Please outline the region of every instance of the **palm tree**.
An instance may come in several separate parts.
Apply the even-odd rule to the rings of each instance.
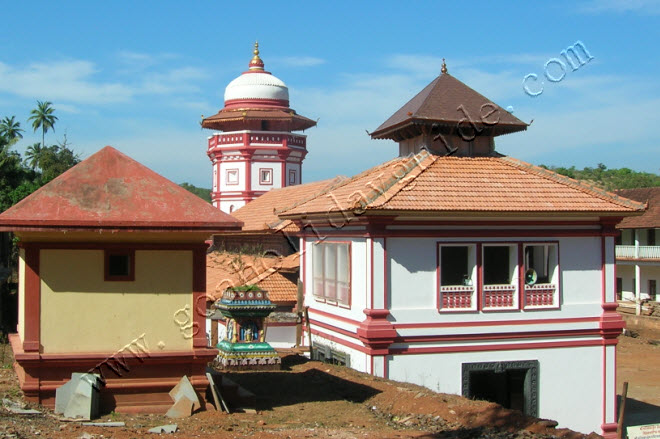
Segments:
[[[31,111],[31,115],[28,119],[28,121],[32,121],[32,126],[34,131],[40,128],[42,129],[42,146],[45,146],[44,140],[45,138],[45,133],[50,129],[54,129],[54,122],[59,119],[54,114],[54,109],[51,102],[47,101],[43,102],[41,101],[37,101],[37,107]]]
[[[20,127],[20,122],[15,120],[15,115],[10,117],[5,117],[0,123],[0,136],[4,137],[9,144],[13,144],[14,143],[23,137],[22,132],[24,131]]]
[[[44,150],[38,142],[27,148],[25,154],[25,159],[28,165],[33,169],[36,167],[40,167],[41,156],[42,156]]]

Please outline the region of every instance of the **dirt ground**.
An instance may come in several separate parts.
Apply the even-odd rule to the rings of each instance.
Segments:
[[[578,438],[586,436],[564,429],[555,429],[552,422],[529,418],[489,402],[468,400],[455,395],[438,394],[421,387],[376,378],[339,366],[304,360],[299,357],[289,356],[284,358],[285,371],[277,372],[229,374],[231,379],[258,395],[257,414],[205,411],[181,420],[172,420],[160,415],[128,415],[111,413],[95,421],[124,421],[126,427],[89,427],[77,422],[61,422],[51,411],[38,407],[42,415],[15,415],[0,407],[0,438],[132,438],[156,436],[146,432],[150,428],[159,425],[177,423],[179,431],[168,436],[175,438],[213,437],[222,439],[251,437],[268,439],[303,438],[364,439],[387,438]],[[621,337],[618,349],[618,379],[619,391],[625,380],[629,382],[626,419],[628,424],[635,425],[639,419],[660,423],[660,346],[651,343],[660,339],[660,331],[632,329],[637,337]],[[7,347],[4,366],[0,371],[0,396],[19,402],[21,395],[15,375],[10,367],[9,351]]]
[[[641,425],[655,423],[660,423],[660,319],[654,319],[658,322],[657,329],[638,326],[628,322],[627,327],[632,336],[620,336],[617,348],[617,392],[621,396],[624,382],[628,382],[628,390],[625,415],[625,425]]]

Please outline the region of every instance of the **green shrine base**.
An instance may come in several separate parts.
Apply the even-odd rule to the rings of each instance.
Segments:
[[[219,352],[213,364],[216,369],[227,370],[257,370],[272,369],[279,370],[281,367],[281,360],[274,349],[266,342],[236,343],[232,343],[227,340],[222,340],[217,345]]]

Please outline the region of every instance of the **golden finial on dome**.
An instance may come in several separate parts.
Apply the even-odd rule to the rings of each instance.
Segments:
[[[447,67],[445,62],[445,58],[443,58],[442,61],[441,73],[443,74],[447,74],[448,72]]]
[[[263,70],[264,64],[260,57],[259,56],[259,45],[258,41],[255,41],[253,53],[254,55],[249,64],[249,66],[251,70],[258,69]]]

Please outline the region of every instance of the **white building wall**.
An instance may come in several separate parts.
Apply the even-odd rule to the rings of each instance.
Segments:
[[[381,238],[373,239],[373,272],[372,276],[373,282],[373,299],[374,301],[371,307],[375,309],[381,309],[385,308],[385,285],[389,283],[385,279],[386,252],[385,243],[385,239]]]
[[[233,192],[246,190],[246,161],[224,161],[220,163],[220,176],[219,174],[220,191],[228,195]],[[227,184],[227,170],[238,170],[238,184]]]
[[[246,204],[245,200],[239,199],[234,200],[230,199],[231,200],[224,200],[220,201],[219,206],[215,206],[221,210],[226,213],[232,213]]]
[[[510,339],[506,335],[521,332],[541,334],[545,331],[598,330],[598,318],[603,314],[602,293],[605,286],[607,301],[613,300],[615,289],[613,239],[606,241],[605,269],[606,279],[603,286],[602,237],[527,237],[491,238],[460,236],[453,238],[419,237],[391,237],[373,240],[373,246],[370,238],[340,238],[352,241],[352,309],[344,309],[318,302],[312,297],[312,239],[307,238],[304,245],[306,256],[303,269],[306,277],[306,305],[310,305],[310,317],[327,326],[316,327],[321,333],[330,334],[329,338],[314,337],[318,342],[350,355],[351,368],[380,375],[385,370],[388,378],[420,384],[436,391],[461,394],[461,363],[539,360],[539,416],[556,419],[564,426],[583,432],[600,431],[601,422],[614,422],[609,413],[614,411],[614,350],[602,346],[537,348],[531,349],[529,343],[561,342],[565,341],[593,343],[601,337],[548,338],[539,336],[531,339]],[[437,308],[437,279],[438,243],[505,243],[544,242],[557,243],[559,252],[559,309],[478,311],[451,313],[439,312]],[[356,332],[355,323],[332,318],[334,314],[360,323],[365,319],[362,308],[389,308],[398,336],[432,336],[439,340],[448,335],[467,336],[464,341],[435,342],[393,345],[392,349],[473,345],[464,352],[442,351],[434,353],[370,356],[345,345],[362,345],[358,338],[346,334]],[[526,343],[521,349],[491,350],[486,346],[498,343]],[[483,333],[504,335],[499,341],[479,338]],[[508,324],[512,321],[530,320],[529,324]],[[571,319],[576,320],[547,323],[553,319]],[[456,322],[461,326],[446,326]],[[471,321],[478,325],[464,325]],[[584,322],[579,318],[592,318]],[[609,414],[603,419],[604,410]]]
[[[296,346],[296,328],[295,324],[290,326],[278,326],[268,325],[266,335],[266,340],[273,348],[290,348]]]
[[[533,238],[524,237],[498,238],[484,238],[458,237],[456,238],[386,238],[388,276],[387,297],[393,317],[398,322],[420,322],[447,321],[528,319],[597,316],[602,313],[602,274],[601,237]],[[440,314],[437,310],[437,242],[504,242],[558,242],[559,247],[560,285],[560,308],[555,310],[477,312],[454,314],[444,313]],[[610,284],[613,293],[613,263],[607,269],[611,279]],[[610,258],[613,262],[613,253]]]
[[[316,299],[313,295],[313,275],[311,259],[313,252],[312,248],[314,239],[306,239],[304,243],[305,255],[303,256],[305,260],[304,271],[305,269],[305,304],[313,309],[317,309],[324,312],[358,321],[365,320],[365,315],[363,311],[367,306],[367,295],[370,290],[367,284],[368,271],[365,267],[368,260],[366,238],[328,238],[323,242],[329,242],[338,241],[351,243],[351,303],[350,307],[346,307],[338,305],[330,305]]]
[[[291,163],[287,162],[286,165],[285,178],[285,182],[286,186],[301,184],[301,163]],[[290,176],[290,171],[295,172],[295,181],[291,183]]]
[[[603,385],[602,346],[580,347],[509,351],[475,352],[387,356],[389,378],[397,381],[410,382],[426,387],[437,392],[456,394],[462,394],[462,363],[539,360],[539,417],[557,420],[561,427],[565,427],[586,433],[593,431],[600,432],[603,408],[601,404],[593,404],[588,401],[600,401],[603,393]]]
[[[350,367],[360,372],[369,373],[369,359],[367,354],[343,345],[334,341],[323,338],[316,335],[312,335],[312,344],[319,344],[328,347],[333,350],[349,354],[350,358]]]
[[[640,262],[640,269],[641,276],[640,281],[640,299],[649,299],[649,280],[656,280],[656,291],[660,296],[660,264],[656,263]],[[634,262],[617,263],[617,277],[622,279],[623,292],[622,297],[625,300],[635,300],[634,288],[635,276],[635,266]]]

